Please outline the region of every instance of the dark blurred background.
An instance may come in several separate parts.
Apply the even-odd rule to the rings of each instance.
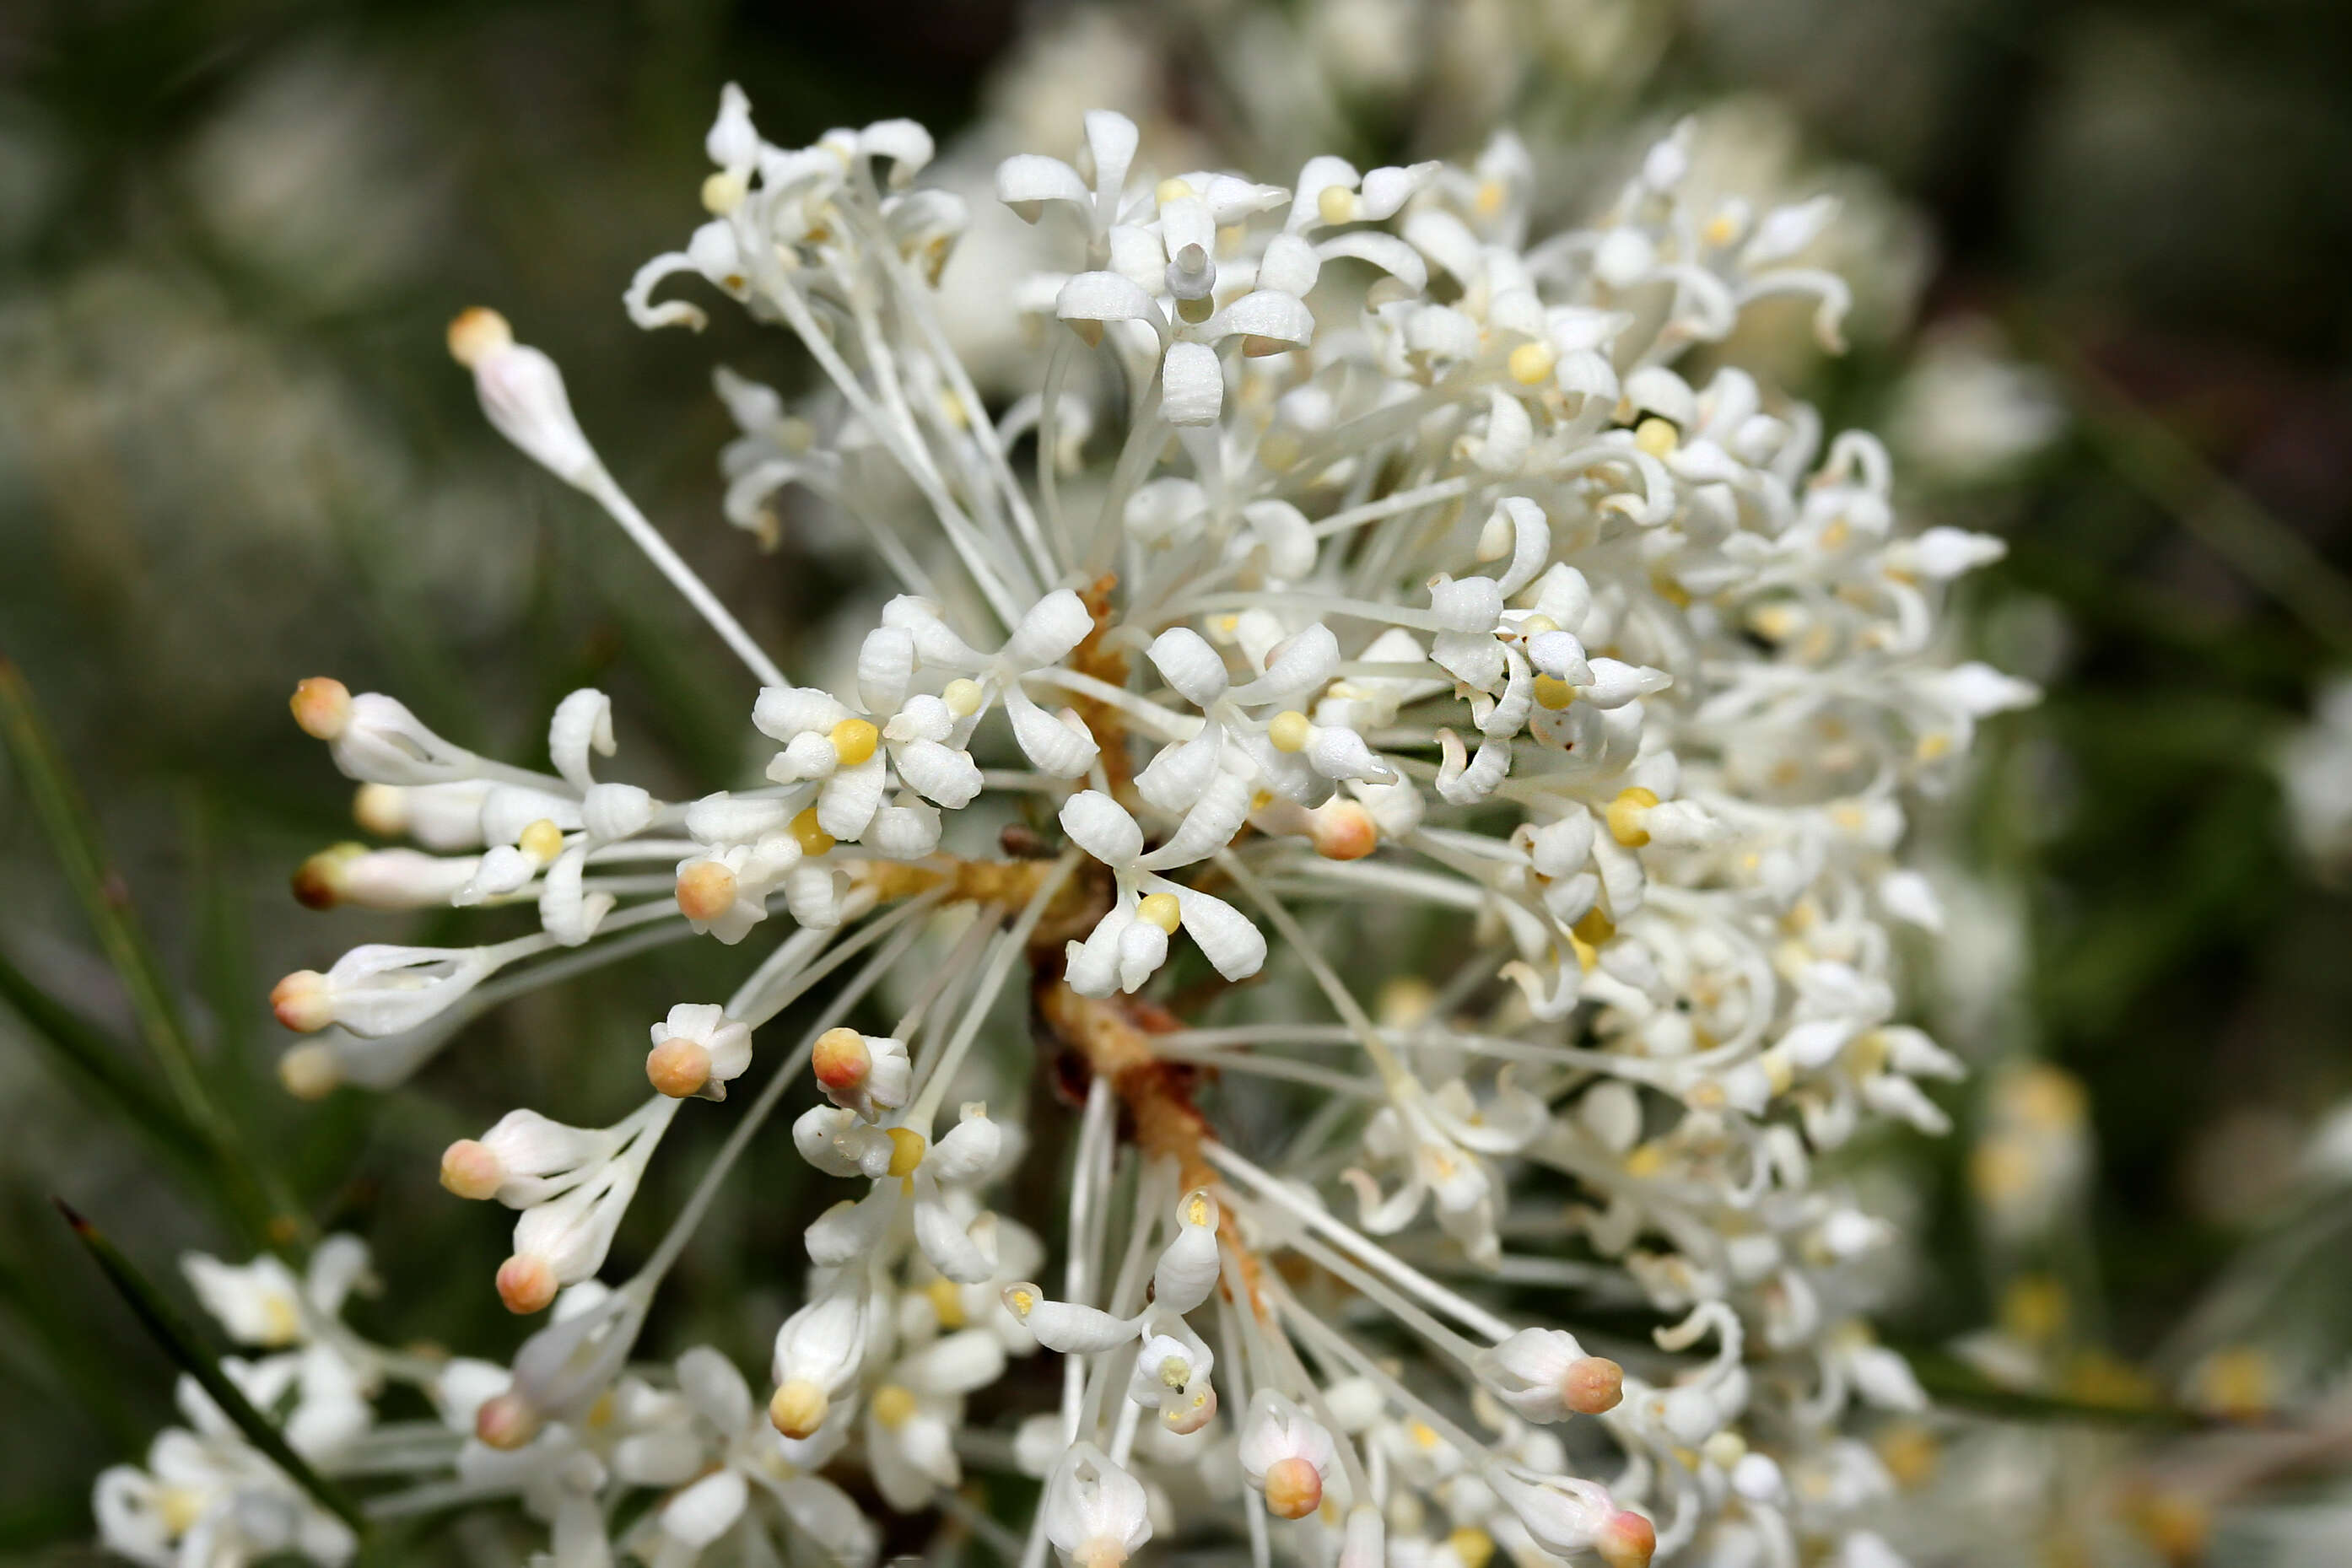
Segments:
[[[434,1154],[518,1103],[594,1122],[634,1092],[646,997],[709,990],[730,967],[697,943],[486,1020],[406,1091],[297,1106],[277,1085],[268,984],[359,940],[436,926],[295,909],[284,878],[307,852],[350,834],[348,789],[285,717],[286,692],[311,673],[397,693],[462,744],[535,755],[551,703],[583,683],[614,692],[630,778],[697,791],[740,773],[746,685],[604,524],[496,442],[441,346],[452,313],[489,302],[557,357],[614,471],[788,664],[857,581],[854,565],[793,536],[771,556],[719,521],[713,358],[789,383],[795,358],[722,315],[705,339],[635,332],[617,307],[631,271],[689,231],[718,85],[740,80],[774,142],[890,114],[1057,152],[1097,94],[1172,138],[1286,180],[1307,134],[1352,155],[1468,153],[1493,122],[1602,144],[1727,99],[1727,144],[1793,190],[1833,180],[1868,237],[1855,352],[1801,375],[1835,417],[1890,430],[1920,519],[1995,530],[2011,548],[1970,599],[1975,651],[2049,685],[2041,708],[1988,730],[1977,784],[1941,831],[1954,929],[1923,957],[1923,1007],[1980,1069],[1948,1147],[1925,1153],[1920,1280],[1891,1333],[1924,1346],[1987,1322],[2039,1353],[2047,1388],[2126,1394],[2221,1347],[2254,1356],[2216,1396],[2284,1399],[2344,1364],[2352,1309],[2326,1290],[2281,1343],[2254,1326],[2179,1327],[2250,1244],[2352,1268],[2310,1140],[2352,1088],[2352,833],[2286,806],[2281,763],[2352,643],[2352,10],[2337,0],[1735,0],[1056,6],[959,3],[349,5],[12,0],[0,11],[0,644],[47,712],[230,1114],[322,1217],[369,1234],[401,1300],[357,1313],[370,1332],[502,1354],[518,1335],[482,1285],[505,1247],[497,1225],[454,1226],[433,1182]],[[45,1197],[68,1195],[161,1274],[180,1249],[251,1249],[32,1035],[21,1004],[0,1024],[0,1555],[79,1560],[89,1478],[168,1420],[171,1375],[73,1249]],[[13,973],[139,1061],[133,1009],[97,948],[19,776],[0,775],[0,951]],[[671,1348],[699,1333],[754,1361],[791,1283],[789,1172],[770,1154],[731,1191],[655,1334]],[[2351,737],[2302,747],[2307,796],[2352,796]],[[1313,112],[1275,123],[1268,71],[1320,69]],[[658,1163],[639,1223],[674,1210],[699,1154]],[[2019,1181],[2053,1187],[2059,1219],[2003,1228]],[[2032,439],[1970,443],[1984,423],[2014,414]]]

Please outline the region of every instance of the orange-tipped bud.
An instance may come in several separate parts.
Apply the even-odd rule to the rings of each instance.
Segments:
[[[1600,1415],[1617,1406],[1622,1396],[1622,1368],[1615,1362],[1604,1357],[1586,1355],[1571,1362],[1561,1378],[1561,1400],[1568,1409],[1585,1415]]]
[[[298,1032],[313,1033],[332,1022],[332,1004],[326,976],[312,970],[301,970],[288,975],[272,988],[270,999],[274,1013],[282,1026]]]
[[[496,1287],[503,1303],[509,1311],[520,1315],[534,1313],[547,1307],[553,1301],[559,1287],[553,1267],[547,1259],[534,1255],[518,1254],[509,1257],[500,1267],[496,1277]]]
[[[1369,855],[1379,844],[1379,830],[1370,811],[1360,801],[1337,797],[1312,811],[1311,841],[1319,857],[1339,861],[1351,861]]]
[[[846,1027],[831,1029],[819,1037],[813,1050],[812,1065],[818,1081],[829,1089],[845,1092],[856,1089],[864,1082],[871,1071],[871,1053],[860,1033]]]
[[[1292,1457],[1279,1459],[1266,1469],[1265,1494],[1268,1510],[1282,1518],[1295,1520],[1311,1514],[1321,1504],[1324,1479],[1312,1462],[1303,1458]]]
[[[334,907],[344,899],[348,884],[347,869],[351,862],[366,852],[364,846],[352,841],[332,846],[310,856],[291,877],[291,890],[297,902],[310,909],[324,911]]]
[[[709,1050],[695,1040],[673,1036],[653,1049],[646,1059],[647,1079],[658,1092],[675,1099],[699,1093],[709,1082],[711,1064]]]
[[[681,911],[689,920],[706,923],[718,919],[732,906],[736,897],[737,879],[725,864],[709,860],[696,862],[680,872],[677,880],[676,895]]]
[[[350,724],[353,703],[348,688],[332,677],[311,677],[299,683],[289,706],[302,731],[315,738],[331,741],[341,736]]]
[[[498,1155],[482,1143],[468,1138],[453,1142],[443,1154],[439,1172],[440,1184],[454,1195],[470,1200],[486,1200],[494,1197],[506,1176]]]
[[[520,1395],[509,1391],[485,1401],[478,1409],[475,1424],[475,1436],[487,1446],[497,1450],[516,1450],[530,1442],[541,1427],[539,1414]]]
[[[471,369],[488,355],[511,345],[514,340],[510,326],[498,311],[478,306],[463,311],[450,322],[447,330],[447,345],[455,361]]]
[[[788,1438],[802,1439],[814,1435],[823,1425],[830,1402],[822,1386],[807,1379],[792,1379],[780,1385],[770,1400],[769,1414],[772,1426]]]
[[[1595,1536],[1593,1550],[1610,1568],[1647,1568],[1656,1549],[1656,1533],[1652,1521],[1633,1511],[1620,1511],[1604,1523]]]

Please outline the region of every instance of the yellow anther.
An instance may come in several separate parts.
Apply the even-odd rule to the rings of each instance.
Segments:
[[[1180,177],[1170,177],[1160,182],[1155,191],[1156,203],[1166,204],[1193,197],[1198,193],[1187,181]]]
[[[1355,193],[1344,186],[1333,185],[1325,188],[1318,196],[1317,208],[1319,215],[1325,223],[1339,224],[1353,221],[1358,214],[1359,202]]]
[[[472,368],[486,357],[511,346],[514,338],[509,325],[498,311],[477,306],[465,310],[451,321],[447,329],[447,344],[452,356],[458,363]]]
[[[943,1277],[933,1281],[923,1290],[941,1330],[954,1331],[966,1325],[967,1319],[960,1288],[952,1281]]]
[[[563,836],[562,831],[551,820],[542,818],[528,825],[520,836],[519,846],[525,854],[541,862],[552,861],[562,852]]]
[[[772,434],[777,444],[789,455],[801,455],[814,449],[817,437],[814,426],[807,420],[795,416],[788,416],[776,423]]]
[[[174,1538],[184,1534],[197,1524],[204,1516],[208,1500],[208,1492],[200,1487],[170,1486],[160,1490],[157,1504],[160,1521],[168,1535]]]
[[[1171,935],[1177,930],[1181,921],[1181,905],[1174,894],[1155,892],[1139,901],[1137,913],[1140,919],[1159,927],[1163,932]]]
[[[1861,1034],[1842,1051],[1843,1063],[1854,1078],[1863,1079],[1875,1076],[1886,1066],[1888,1049],[1885,1035],[1876,1030]]]
[[[1656,793],[1645,788],[1634,787],[1622,790],[1608,808],[1606,815],[1610,832],[1619,844],[1631,848],[1638,848],[1649,842],[1650,834],[1643,824],[1647,812],[1660,803]]]
[[[1793,1083],[1793,1067],[1786,1057],[1774,1053],[1767,1053],[1759,1059],[1765,1074],[1771,1093],[1776,1096],[1785,1093]]]
[[[874,724],[864,718],[852,717],[842,720],[832,728],[829,737],[841,766],[856,766],[870,759],[876,752],[880,733]]]
[[[1576,689],[1567,682],[1549,674],[1538,674],[1533,681],[1533,696],[1538,705],[1549,711],[1563,711],[1575,700]]]
[[[1872,1445],[1878,1457],[1896,1483],[1906,1488],[1917,1487],[1932,1478],[1940,1456],[1940,1445],[1934,1432],[1920,1421],[1900,1421],[1882,1429]]]
[[[1407,1428],[1408,1434],[1417,1446],[1424,1449],[1433,1449],[1440,1445],[1440,1437],[1436,1431],[1424,1422],[1414,1420]]]
[[[1843,546],[1851,538],[1852,529],[1847,521],[1842,517],[1833,520],[1822,529],[1819,538],[1819,545],[1825,549],[1835,549]]]
[[[1707,1461],[1727,1471],[1748,1453],[1748,1444],[1738,1432],[1724,1428],[1712,1435],[1701,1445],[1701,1451]]]
[[[1951,752],[1953,745],[1951,735],[1942,732],[1931,732],[1920,737],[1915,747],[1916,758],[1922,762],[1931,763],[1940,759]]]
[[[1189,324],[1197,325],[1203,323],[1214,313],[1215,302],[1213,297],[1205,295],[1196,298],[1177,298],[1176,303],[1179,317]]]
[[[1259,444],[1257,456],[1259,463],[1270,471],[1282,472],[1296,465],[1303,452],[1297,437],[1286,431],[1277,430],[1268,434]]]
[[[1513,350],[1507,360],[1508,371],[1514,382],[1525,386],[1537,386],[1550,378],[1557,363],[1557,352],[1549,342],[1535,340],[1522,343]]]
[[[1006,1297],[1007,1303],[1018,1318],[1025,1319],[1034,1309],[1038,1299],[1032,1291],[1018,1288],[1008,1291]]]
[[[584,1424],[592,1429],[601,1429],[610,1425],[615,1413],[616,1403],[611,1391],[607,1391],[600,1395],[587,1413]]]
[[[917,1412],[918,1402],[913,1393],[901,1385],[888,1383],[877,1389],[872,1398],[871,1407],[876,1419],[887,1429],[896,1430]]]
[[[1663,459],[1674,451],[1678,444],[1678,434],[1674,424],[1665,419],[1654,415],[1642,420],[1635,429],[1634,443],[1639,450],[1654,457]]]
[[[1289,710],[1277,715],[1268,727],[1268,740],[1278,750],[1291,755],[1306,749],[1311,737],[1312,726],[1305,715],[1296,710]]]
[[[708,176],[701,186],[700,198],[705,210],[716,216],[725,216],[740,205],[747,193],[747,183],[741,177],[728,171],[718,171]]]
[[[791,820],[788,830],[805,855],[814,856],[824,854],[835,847],[835,840],[820,827],[816,808],[811,807],[803,810]]]
[[[1613,921],[1597,906],[1590,910],[1574,924],[1570,931],[1579,939],[1596,948],[1604,945],[1614,936]]]
[[[961,717],[966,717],[979,711],[984,695],[979,684],[968,678],[958,678],[949,682],[942,691],[942,699],[950,711]]]
[[[1206,1194],[1197,1192],[1189,1196],[1184,1213],[1185,1224],[1195,1227],[1204,1226],[1210,1222],[1212,1212],[1211,1205]]]
[[[1500,213],[1508,197],[1508,188],[1501,179],[1490,178],[1481,182],[1474,195],[1474,213],[1481,219],[1490,219]],[[1468,1568],[1479,1568],[1479,1564],[1472,1563]]]
[[[1713,248],[1722,248],[1734,244],[1739,236],[1739,225],[1731,212],[1721,212],[1711,218],[1704,226],[1701,232],[1702,243]]]
[[[1159,1374],[1160,1381],[1170,1389],[1181,1388],[1190,1380],[1191,1369],[1189,1362],[1180,1355],[1169,1355],[1163,1359]]]
[[[1518,632],[1522,638],[1530,638],[1560,629],[1558,624],[1550,616],[1538,613],[1525,617],[1518,624]]]
[[[809,1379],[797,1378],[782,1383],[770,1400],[769,1414],[772,1424],[786,1437],[800,1439],[813,1435],[824,1423],[830,1401],[824,1388]]]
[[[892,1176],[911,1177],[921,1163],[928,1150],[928,1141],[923,1135],[905,1127],[893,1127],[886,1130],[893,1149],[887,1174]]]
[[[1447,1543],[1465,1568],[1484,1568],[1495,1553],[1496,1544],[1489,1532],[1477,1527],[1465,1525],[1454,1530],[1447,1539]]]
[[[1647,1178],[1661,1173],[1667,1162],[1667,1152],[1659,1142],[1653,1140],[1637,1146],[1626,1156],[1623,1167],[1627,1175],[1639,1178]]]

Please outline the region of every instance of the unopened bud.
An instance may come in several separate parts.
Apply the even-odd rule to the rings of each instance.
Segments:
[[[1597,1531],[1592,1548],[1609,1568],[1647,1568],[1656,1549],[1656,1533],[1653,1522],[1643,1515],[1629,1510],[1616,1512]]]
[[[711,1061],[707,1048],[693,1040],[673,1037],[651,1050],[646,1060],[646,1071],[650,1083],[659,1093],[679,1099],[701,1092],[709,1082]]]
[[[331,677],[311,677],[299,682],[289,705],[299,727],[314,738],[331,741],[340,737],[350,724],[352,712],[352,695],[342,683]]]
[[[300,1101],[320,1101],[341,1082],[341,1065],[331,1047],[315,1041],[291,1048],[280,1056],[278,1066],[281,1083],[288,1092]]]
[[[1615,1407],[1622,1398],[1622,1371],[1618,1363],[1604,1357],[1587,1355],[1571,1362],[1561,1380],[1561,1401],[1567,1408],[1584,1415],[1599,1415]]]
[[[559,1287],[552,1263],[542,1256],[518,1254],[509,1257],[499,1269],[495,1282],[501,1301],[509,1312],[523,1316],[542,1310],[553,1301]]]
[[[714,860],[695,861],[677,874],[676,894],[680,910],[689,920],[705,923],[716,920],[734,904],[738,880],[726,865]]]
[[[271,1008],[281,1025],[297,1032],[314,1033],[333,1021],[333,1004],[328,980],[324,975],[313,970],[299,970],[284,977],[270,992]]]
[[[541,1424],[537,1411],[520,1396],[509,1390],[485,1401],[476,1412],[475,1435],[487,1447],[505,1452],[522,1448],[535,1437]]]
[[[502,1163],[496,1153],[480,1141],[464,1138],[452,1143],[443,1154],[438,1176],[444,1187],[457,1197],[471,1200],[486,1200],[494,1197],[506,1177]]]
[[[853,1091],[866,1081],[871,1067],[871,1055],[863,1037],[856,1030],[844,1027],[826,1030],[815,1042],[811,1061],[817,1080],[829,1089],[844,1092]]]
[[[1313,823],[1310,837],[1316,852],[1322,858],[1343,862],[1360,859],[1372,852],[1379,841],[1379,828],[1370,810],[1360,801],[1337,796],[1310,813]]]
[[[1293,1457],[1275,1461],[1266,1470],[1265,1494],[1268,1510],[1282,1518],[1294,1520],[1305,1517],[1319,1506],[1323,1492],[1323,1478],[1313,1463],[1304,1458]]]
[[[474,368],[489,354],[511,345],[514,340],[510,325],[498,311],[478,306],[463,311],[448,324],[446,343],[454,359],[464,367]]]
[[[809,1379],[792,1379],[778,1386],[769,1404],[769,1414],[772,1424],[787,1437],[801,1439],[813,1436],[823,1425],[830,1404],[824,1388]]]

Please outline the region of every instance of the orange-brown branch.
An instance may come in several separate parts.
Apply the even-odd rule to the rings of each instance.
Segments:
[[[1078,1056],[1092,1076],[1108,1082],[1127,1110],[1134,1143],[1149,1157],[1174,1161],[1181,1190],[1215,1186],[1219,1179],[1202,1147],[1212,1133],[1206,1117],[1192,1101],[1196,1070],[1161,1058],[1150,1049],[1150,1035],[1177,1028],[1177,1019],[1156,1007],[1122,998],[1098,999],[1081,997],[1055,974],[1041,979],[1035,992],[1036,1011],[1054,1039]],[[1264,1313],[1259,1290],[1259,1262],[1243,1242],[1231,1212],[1220,1217],[1220,1236],[1238,1259],[1254,1311]]]

